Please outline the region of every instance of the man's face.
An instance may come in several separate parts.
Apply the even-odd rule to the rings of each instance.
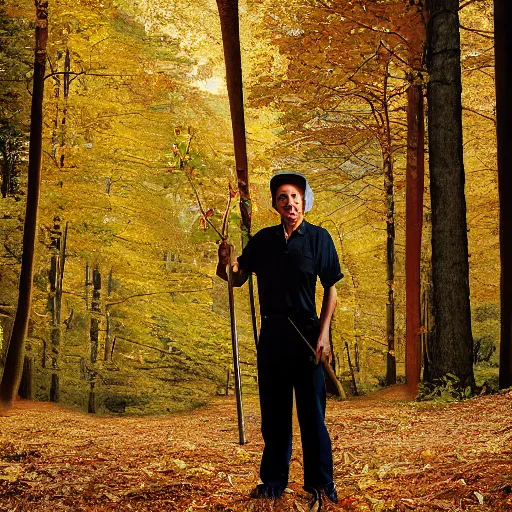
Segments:
[[[301,189],[295,185],[291,184],[283,184],[277,189],[276,196],[276,209],[285,223],[292,225],[300,224],[304,216],[304,201]]]

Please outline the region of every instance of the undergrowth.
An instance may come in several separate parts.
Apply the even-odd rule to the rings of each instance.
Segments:
[[[455,374],[448,373],[441,378],[435,379],[434,383],[421,382],[419,385],[419,391],[416,400],[421,401],[450,402],[460,401],[473,397],[473,391],[471,386],[462,387],[460,380]]]

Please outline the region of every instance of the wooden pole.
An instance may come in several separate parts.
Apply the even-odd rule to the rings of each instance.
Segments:
[[[241,378],[239,356],[238,336],[236,322],[234,295],[233,284],[233,271],[230,258],[230,262],[227,269],[228,281],[229,308],[230,312],[231,333],[233,357],[233,364],[236,402],[237,406],[237,411],[239,438],[239,444],[242,445],[246,443],[245,428],[243,411]]]

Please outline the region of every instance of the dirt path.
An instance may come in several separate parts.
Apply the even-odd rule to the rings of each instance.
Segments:
[[[237,444],[236,412],[234,398],[217,399],[212,405],[189,413],[163,417],[102,418],[68,410],[46,403],[20,402],[0,420],[0,511],[200,511],[307,511],[307,495],[301,490],[302,472],[299,431],[295,429],[289,493],[278,501],[250,500],[247,495],[258,479],[258,465],[262,447],[257,399],[246,397],[244,404],[249,444],[241,447]],[[402,401],[403,393],[398,387],[370,397],[343,402],[329,401],[328,422],[333,441],[336,477],[341,504],[324,506],[324,510],[423,510],[445,510],[512,511],[512,393],[481,397],[463,403],[435,406]]]

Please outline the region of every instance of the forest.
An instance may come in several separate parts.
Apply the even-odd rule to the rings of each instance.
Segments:
[[[512,384],[511,276],[505,264],[511,256],[509,158],[505,139],[510,112],[506,79],[512,53],[506,0],[318,0],[258,1],[198,0],[191,2],[152,0],[0,0],[0,368],[0,401],[8,410],[16,397],[55,404],[102,419],[182,413],[195,415],[221,400],[230,400],[237,389],[233,369],[230,309],[227,284],[216,276],[218,244],[226,233],[239,255],[249,235],[280,221],[270,199],[269,180],[276,171],[293,170],[305,174],[315,194],[315,205],[305,219],[330,231],[345,276],[337,285],[338,301],[331,326],[332,366],[344,403],[403,385],[408,399],[432,408],[503,394]],[[226,4],[238,5],[247,167],[243,169],[234,150],[226,45],[234,41],[235,26],[222,33],[219,13]],[[251,426],[258,389],[254,330],[261,322],[251,310],[251,289],[235,289],[241,386],[249,404]],[[385,500],[367,510],[396,510]],[[241,190],[240,168],[247,173],[249,188]],[[431,503],[418,510],[437,510]]]

